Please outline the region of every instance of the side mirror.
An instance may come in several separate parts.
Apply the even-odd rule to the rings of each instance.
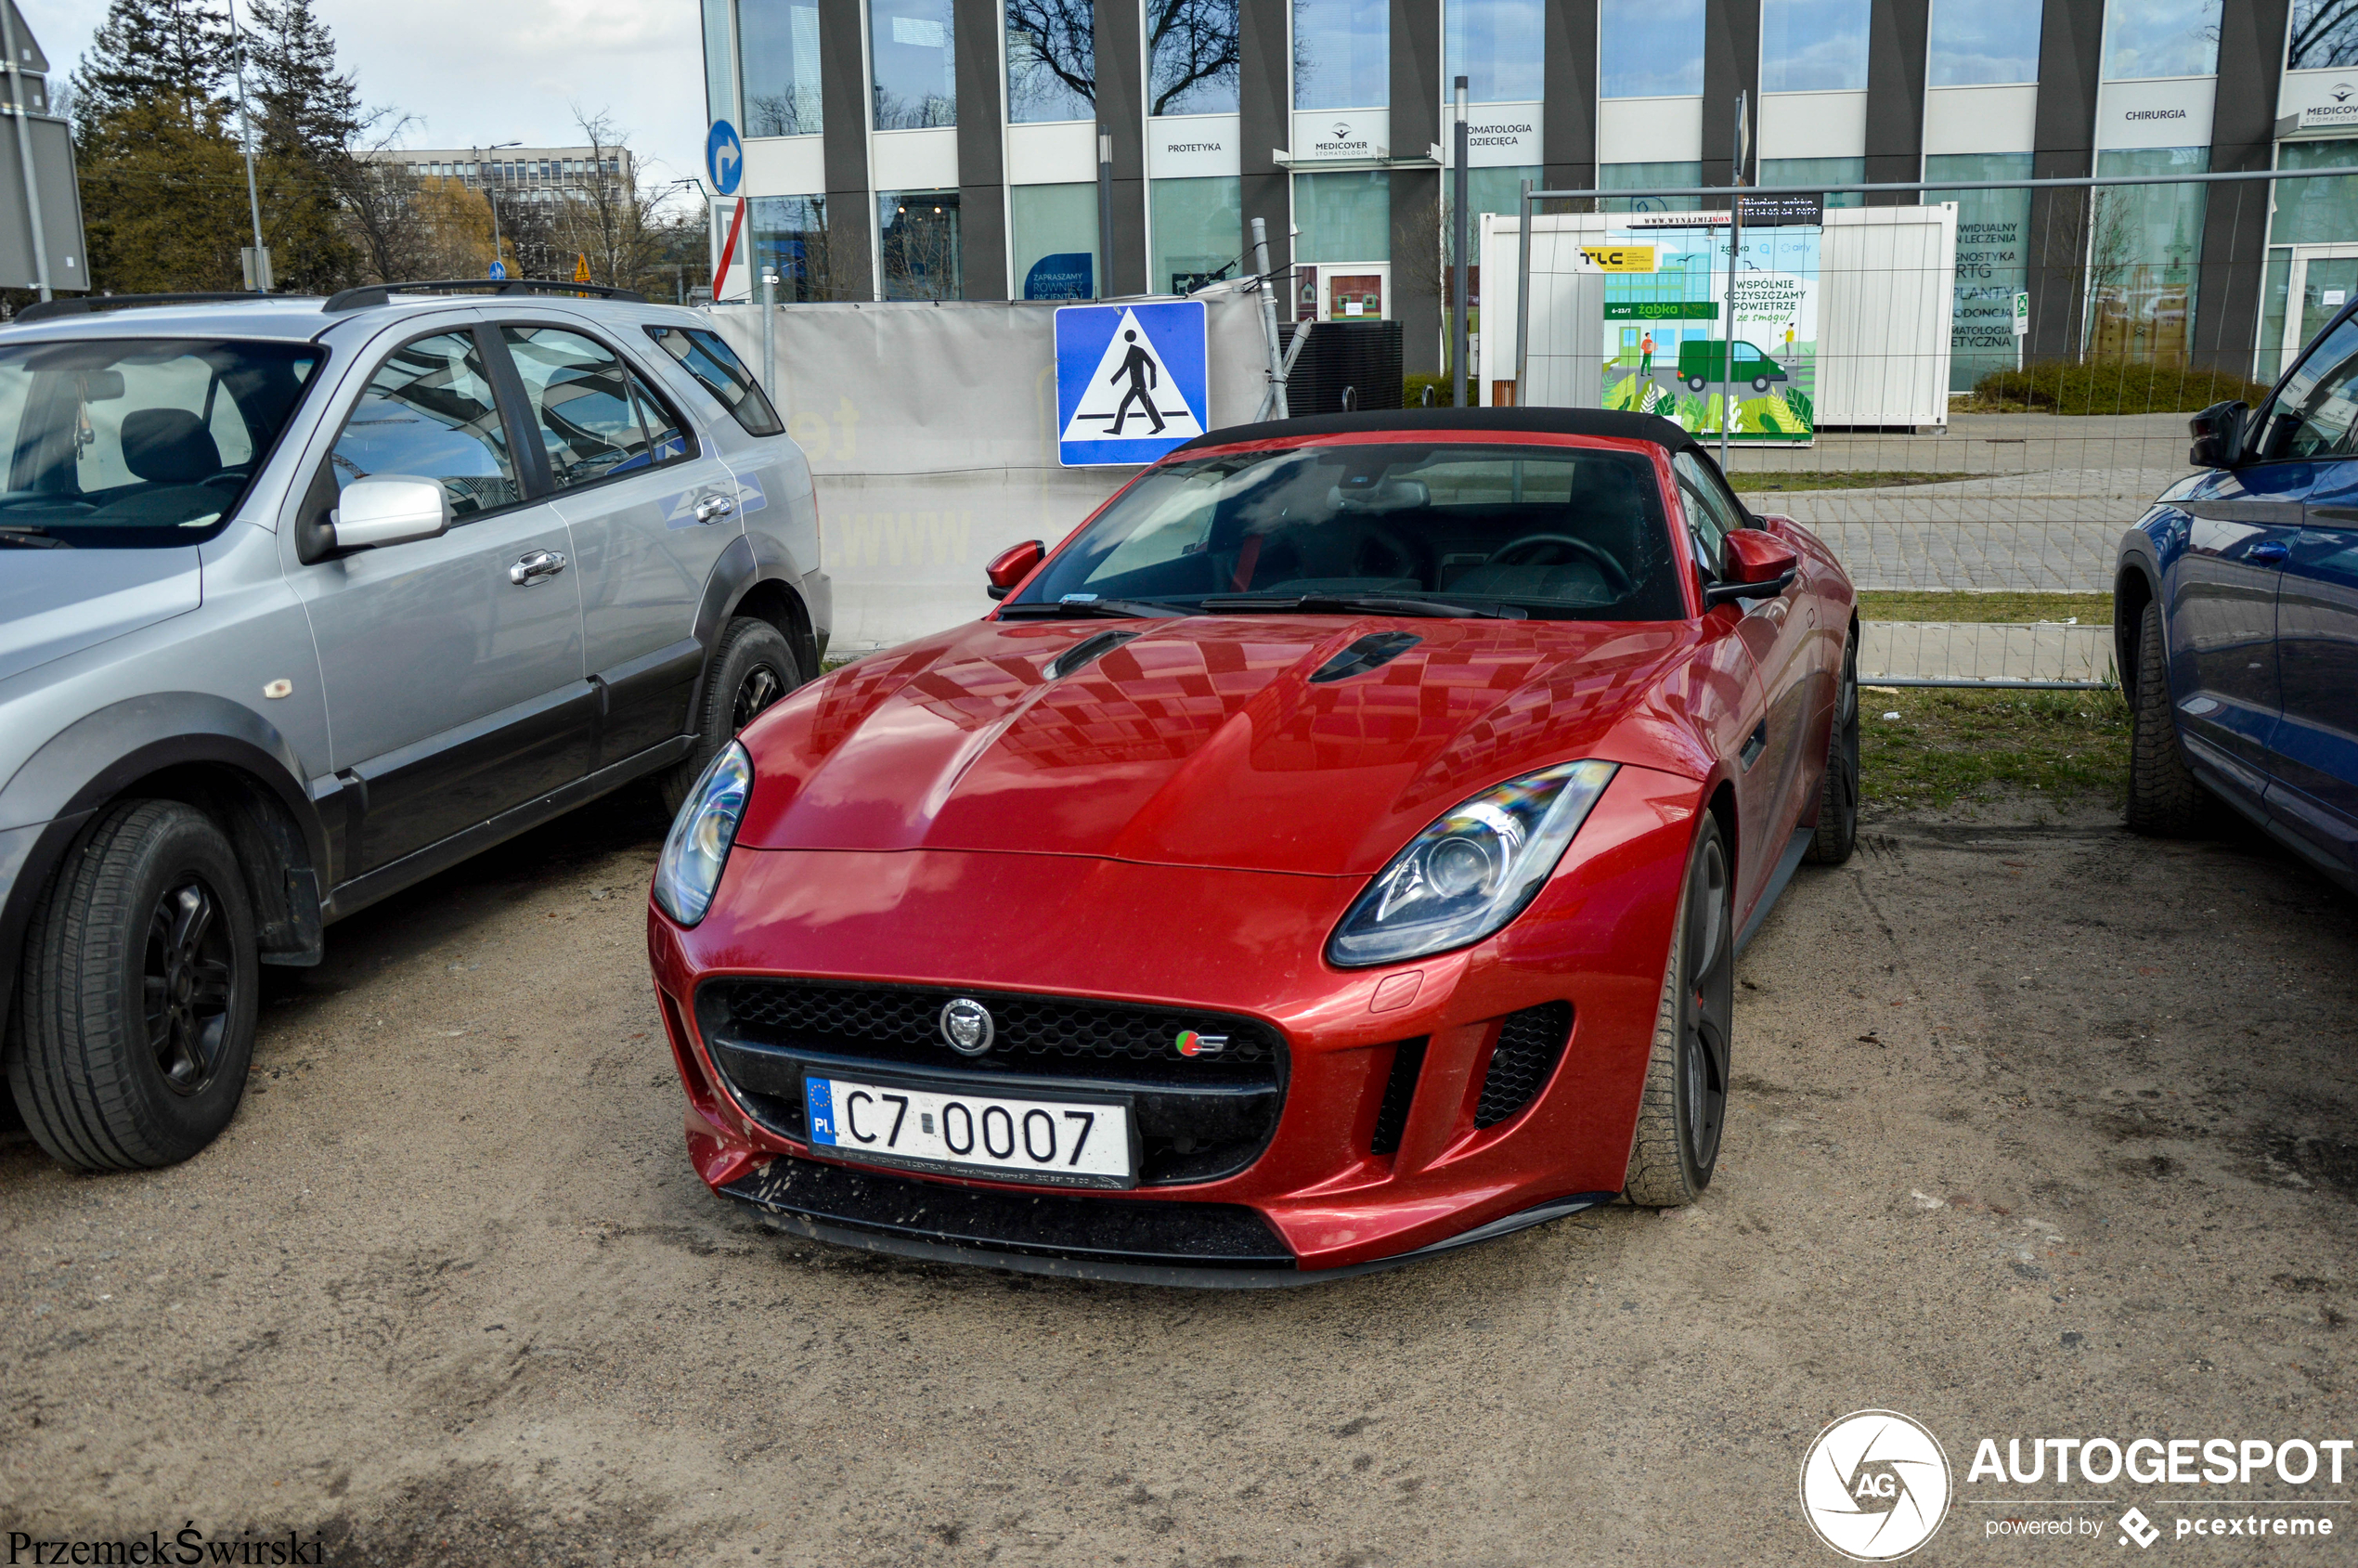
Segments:
[[[2207,468],[2228,468],[2239,461],[2248,406],[2240,400],[2216,404],[2193,416],[2187,423],[2193,438],[2188,460],[2193,466]]]
[[[356,481],[343,488],[329,525],[334,549],[354,549],[398,543],[441,536],[452,522],[452,512],[444,487],[435,480],[405,475],[380,475]]]
[[[1779,596],[1790,587],[1798,572],[1797,551],[1772,535],[1760,529],[1738,529],[1725,538],[1726,578],[1704,588],[1705,609],[1734,601]]]
[[[989,596],[994,600],[1004,600],[1039,565],[1045,556],[1043,541],[1034,539],[1015,545],[998,554],[986,566]]]

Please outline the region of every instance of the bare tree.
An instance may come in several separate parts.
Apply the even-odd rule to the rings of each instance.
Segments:
[[[2358,0],[2322,0],[2304,19],[2297,7],[2288,52],[2289,69],[2346,69],[2358,64]]]
[[[652,199],[639,188],[627,137],[615,130],[608,112],[588,113],[576,107],[575,119],[592,154],[588,177],[562,201],[555,228],[559,239],[587,259],[592,281],[607,287],[633,287],[647,276],[663,249]]]
[[[1148,53],[1152,65],[1150,114],[1190,112],[1185,97],[1198,87],[1214,83],[1235,86],[1239,72],[1239,0],[1148,0],[1147,21]]]

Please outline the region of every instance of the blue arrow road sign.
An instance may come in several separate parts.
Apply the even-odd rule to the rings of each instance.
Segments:
[[[734,195],[741,180],[744,159],[743,144],[734,127],[726,120],[713,122],[708,136],[706,151],[708,174],[716,191],[722,196]]]
[[[504,280],[509,274],[503,261],[494,260],[489,266],[487,277],[492,280]]]
[[[1168,303],[1064,306],[1054,312],[1060,462],[1064,467],[1148,463],[1210,428],[1205,305],[1197,300]]]

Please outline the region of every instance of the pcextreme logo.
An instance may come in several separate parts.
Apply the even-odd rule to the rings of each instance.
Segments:
[[[1928,1541],[1938,1529],[1949,1505],[1952,1477],[1943,1449],[1931,1432],[1904,1414],[1870,1408],[1838,1419],[1820,1432],[1804,1458],[1800,1481],[1801,1502],[1811,1527],[1829,1547],[1856,1562],[1879,1562],[1903,1558]]]

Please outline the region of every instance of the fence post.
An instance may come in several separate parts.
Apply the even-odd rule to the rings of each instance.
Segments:
[[[1455,79],[1456,126],[1454,138],[1453,225],[1455,257],[1453,275],[1452,324],[1453,406],[1462,408],[1468,406],[1469,369],[1467,361],[1470,341],[1469,260],[1467,253],[1470,241],[1469,174],[1470,130],[1468,113],[1470,78],[1461,74]]]
[[[1268,385],[1255,421],[1290,419],[1286,386],[1288,367],[1280,352],[1275,299],[1276,280],[1271,277],[1265,219],[1257,215],[1250,220],[1255,272],[1259,276],[1262,293],[1261,315],[1268,362]]]
[[[1521,183],[1518,248],[1519,284],[1518,292],[1515,398],[1516,407],[1527,406],[1527,370],[1529,338],[1529,317],[1532,306],[1530,292],[1533,243],[1532,225],[1534,221],[1533,181],[1524,178]]]

